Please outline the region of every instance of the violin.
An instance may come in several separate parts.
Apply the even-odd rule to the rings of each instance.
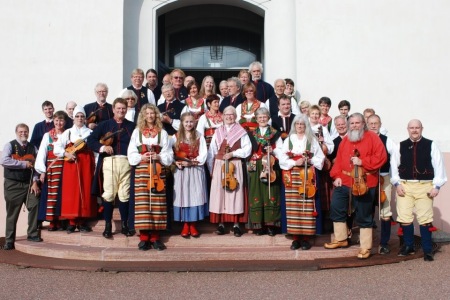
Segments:
[[[21,161],[28,161],[32,163],[34,166],[35,161],[35,157],[31,154],[26,154],[22,156],[21,156],[18,154],[12,154],[11,157],[16,160]]]
[[[165,186],[163,179],[161,178],[162,168],[161,164],[159,163],[154,159],[150,159],[150,163],[149,164],[148,169],[150,176],[147,186],[149,190],[153,193],[159,193],[164,192]],[[150,152],[153,152],[153,147],[150,146]]]
[[[352,190],[352,194],[355,196],[360,196],[364,195],[368,192],[368,188],[366,184],[366,172],[364,168],[360,166],[356,165],[354,165],[354,167],[350,174],[350,175],[353,179]],[[355,157],[359,157],[360,155],[359,151],[356,148],[354,151],[354,155]]]
[[[328,154],[328,149],[325,143],[323,142],[325,141],[319,141],[319,143],[323,152],[325,156]],[[323,128],[324,127],[320,126],[318,128],[318,133],[316,134],[318,139],[322,137],[322,138],[324,137],[323,132]]]
[[[94,111],[90,113],[88,117],[86,119],[86,125],[88,125],[92,123],[94,123],[98,120],[97,119],[96,113],[104,108],[104,106],[101,106],[101,107]]]
[[[308,163],[308,157],[309,159],[311,154],[310,152],[306,152],[303,156],[304,156],[305,160],[303,168],[303,172],[300,172],[300,180],[301,185],[299,187],[298,191],[300,195],[304,195],[305,199],[308,198],[313,198],[316,193],[315,181],[314,176],[314,166],[308,167],[307,161]]]
[[[73,145],[67,147],[65,150],[67,153],[74,154],[85,147],[86,145],[86,143],[84,139],[79,139],[73,143]],[[64,157],[65,162],[66,161],[71,160],[67,157]]]
[[[175,155],[175,161],[183,161],[187,162],[191,165],[195,165],[199,162],[188,159],[188,154],[185,152],[180,150],[178,151],[174,151]]]
[[[235,190],[238,188],[239,184],[237,180],[234,176],[235,168],[236,168],[234,164],[227,159],[226,159],[224,164],[222,166],[222,171],[223,177],[222,182],[222,186],[225,190],[230,192]],[[230,149],[229,145],[227,145],[225,149],[226,154],[228,154]]]
[[[111,146],[112,145],[114,140],[114,136],[119,134],[125,129],[123,128],[120,129],[114,132],[108,132],[103,136],[101,137],[99,142],[103,145],[107,146]]]
[[[275,163],[275,158],[270,153],[268,150],[267,155],[268,156],[263,156],[261,161],[262,163],[263,169],[260,175],[260,178],[261,182],[266,183],[269,181],[272,183],[276,180],[276,173],[273,167]]]

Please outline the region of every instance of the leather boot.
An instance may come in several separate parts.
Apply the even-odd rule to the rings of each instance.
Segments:
[[[195,223],[193,222],[191,223],[190,223],[189,227],[190,235],[193,237],[199,237],[200,235],[200,234],[197,229],[196,230]]]
[[[106,222],[105,225],[105,229],[103,233],[103,236],[106,238],[112,238],[112,223],[110,222]]]
[[[121,233],[127,236],[132,236],[132,234],[130,232],[126,221],[121,221]]]
[[[348,247],[347,234],[347,226],[345,222],[335,222],[333,223],[334,233],[334,239],[332,242],[324,244],[324,248],[329,249],[333,249],[345,247]]]
[[[370,251],[372,247],[373,233],[373,229],[371,228],[361,228],[360,231],[360,246],[361,248],[359,254],[356,256],[360,259],[365,259],[369,258],[370,254],[371,254]]]
[[[185,238],[189,237],[189,224],[188,222],[184,222],[183,228],[181,232],[181,236]]]

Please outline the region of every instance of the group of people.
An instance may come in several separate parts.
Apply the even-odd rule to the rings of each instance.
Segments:
[[[396,208],[404,243],[398,255],[404,256],[415,253],[413,238],[413,210],[419,223],[425,260],[433,260],[431,238],[433,215],[432,202],[447,179],[441,154],[433,141],[422,137],[422,123],[418,120],[411,120],[408,125],[409,138],[397,145],[388,136],[373,108],[349,115],[350,102],[343,100],[338,104],[340,115],[334,118],[329,115],[332,100],[323,96],[316,106],[301,100],[291,79],[276,79],[273,86],[262,80],[263,66],[255,62],[236,76],[221,82],[217,91],[212,76],[206,76],[200,83],[177,68],[164,77],[160,87],[156,71],[136,69],[131,73],[131,83],[111,104],[107,102],[108,86],[100,82],[95,87],[96,101],[84,106],[69,102],[65,111],[54,112],[53,104],[46,100],[41,107],[46,119],[36,125],[28,143],[29,127],[22,123],[16,126],[16,139],[5,145],[0,162],[5,168],[5,194],[7,213],[5,250],[14,249],[16,222],[23,202],[29,211],[28,241],[42,242],[38,234],[38,221],[49,221],[49,231],[60,230],[90,232],[89,221],[101,214],[105,221],[104,238],[113,237],[113,209],[118,205],[121,221],[120,232],[129,237],[139,232],[138,250],[165,249],[159,233],[170,227],[173,220],[182,224],[180,235],[186,238],[201,236],[196,223],[206,219],[217,225],[216,235],[226,234],[226,223],[231,223],[233,236],[240,237],[245,228],[258,235],[285,233],[292,237],[291,250],[310,250],[312,237],[323,233],[325,220],[333,221],[334,238],[323,246],[328,249],[346,247],[354,222],[360,229],[360,250],[357,257],[366,260],[371,254],[375,209],[378,205],[381,224],[381,241],[378,252],[386,255],[390,250],[392,185],[397,195]]]

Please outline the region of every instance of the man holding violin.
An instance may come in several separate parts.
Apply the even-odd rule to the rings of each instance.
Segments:
[[[0,163],[4,168],[4,190],[7,214],[6,219],[5,241],[4,250],[10,250],[14,249],[17,222],[22,205],[25,204],[29,213],[28,220],[27,241],[40,242],[43,240],[38,236],[37,219],[40,189],[38,185],[38,175],[34,170],[34,163],[38,150],[35,146],[28,142],[29,128],[26,124],[21,123],[16,126],[16,139],[11,141],[5,145],[0,158]]]
[[[86,126],[92,130],[102,121],[111,119],[113,116],[112,105],[106,102],[108,94],[108,86],[104,83],[98,83],[95,87],[95,94],[97,99],[96,102],[91,103],[84,105],[84,110],[86,114]]]
[[[105,229],[102,235],[106,238],[112,238],[112,218],[114,206],[114,201],[117,195],[119,199],[119,209],[121,217],[121,233],[127,236],[133,235],[128,226],[130,187],[130,180],[131,168],[128,162],[127,155],[127,151],[130,140],[135,124],[125,118],[127,110],[127,101],[121,98],[116,98],[113,103],[113,108],[114,118],[101,123],[97,126],[87,140],[88,147],[99,154],[96,172],[93,184],[93,194],[101,195],[104,200],[103,205],[104,209]]]
[[[334,164],[330,172],[335,188],[332,196],[331,205],[330,216],[333,222],[334,232],[334,238],[332,242],[323,244],[326,249],[334,249],[348,246],[346,218],[355,210],[356,216],[356,222],[360,229],[360,250],[357,257],[361,259],[365,259],[369,257],[372,246],[372,230],[373,221],[372,217],[373,205],[373,201],[378,183],[378,171],[387,160],[387,156],[385,148],[380,138],[374,133],[366,129],[363,115],[359,113],[354,113],[349,118],[347,125],[349,129],[347,136],[344,137],[339,147]]]

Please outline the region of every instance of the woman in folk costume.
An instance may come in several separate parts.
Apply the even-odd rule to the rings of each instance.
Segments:
[[[162,125],[159,108],[151,104],[145,104],[140,111],[137,124],[137,128],[133,131],[128,149],[128,159],[131,166],[135,166],[132,172],[131,187],[130,185],[131,192],[130,199],[134,193],[135,211],[135,229],[140,231],[140,242],[138,245],[139,250],[147,251],[152,247],[159,251],[165,250],[165,246],[160,239],[160,231],[166,229],[167,225],[167,214],[166,193],[165,178],[166,168],[172,164],[173,160],[173,154],[167,132],[162,129]]]
[[[315,203],[315,192],[317,187],[315,185],[315,167],[319,170],[322,168],[325,157],[315,135],[312,131],[308,121],[307,116],[302,114],[294,118],[292,128],[289,137],[284,141],[280,158],[280,166],[283,171],[283,180],[285,187],[286,207],[287,229],[287,233],[293,235],[292,250],[300,249],[307,250],[311,248],[308,237],[316,235],[316,219],[317,213]]]
[[[64,160],[55,156],[53,149],[55,143],[63,133],[68,115],[63,111],[58,111],[54,114],[53,121],[55,127],[45,134],[44,135],[39,148],[38,154],[36,158],[35,169],[40,175],[40,180],[43,185],[39,204],[38,219],[40,221],[46,221],[50,222],[48,229],[50,231],[55,231],[61,228],[60,220],[59,219],[61,212],[61,180]]]
[[[172,139],[174,147],[176,168],[174,172],[174,221],[184,222],[181,236],[186,238],[190,236],[197,238],[200,234],[196,228],[195,223],[203,219],[209,215],[206,181],[204,165],[207,157],[207,149],[205,139],[195,130],[195,118],[192,113],[186,112],[181,115],[181,126],[178,132]]]
[[[236,109],[237,115],[237,119],[239,123],[242,127],[248,131],[252,131],[258,127],[258,123],[256,122],[255,115],[256,110],[262,107],[268,108],[264,103],[256,99],[256,89],[255,85],[251,82],[245,84],[242,88],[242,93],[244,100],[243,104],[238,105]]]
[[[206,104],[208,107],[208,111],[203,115],[199,118],[197,125],[197,131],[204,136],[208,149],[211,142],[212,137],[214,133],[217,128],[223,125],[223,116],[221,112],[220,114],[219,107],[219,100],[220,102],[219,96],[215,95],[211,95],[206,98]]]
[[[275,235],[278,227],[280,227],[281,210],[280,207],[281,197],[280,186],[281,182],[280,175],[280,171],[276,157],[280,156],[282,145],[281,133],[267,124],[270,118],[268,109],[264,107],[257,110],[255,114],[258,126],[251,134],[253,146],[253,151],[247,165],[249,174],[249,222],[256,235],[263,235],[267,233],[271,236]]]
[[[86,146],[86,140],[92,131],[84,125],[86,117],[83,107],[77,105],[74,110],[74,124],[72,128],[66,130],[58,139],[54,144],[54,154],[60,158],[64,157],[62,181],[62,193],[61,218],[65,218],[69,220],[69,225],[67,228],[67,233],[73,233],[78,226],[81,232],[88,232],[93,230],[85,224],[86,219],[92,218],[97,215],[97,203],[95,198],[91,194],[92,179],[94,175],[94,168],[95,164],[93,151]]]
[[[246,223],[248,219],[248,210],[246,198],[246,184],[247,180],[244,168],[245,164],[245,160],[251,153],[252,147],[250,139],[247,133],[240,125],[236,123],[236,108],[229,106],[224,109],[223,115],[224,119],[224,125],[218,128],[214,134],[209,148],[207,161],[209,170],[212,175],[210,199],[210,222],[218,224],[216,234],[221,235],[225,234],[225,222],[229,222],[233,223],[233,230],[236,237],[243,235],[238,223]]]
[[[199,93],[199,86],[195,81],[188,83],[187,88],[188,94],[189,96],[185,99],[185,103],[186,105],[183,109],[181,113],[188,112],[189,112],[193,113],[195,120],[196,124],[198,120],[207,110],[207,108],[205,99],[200,96]]]

